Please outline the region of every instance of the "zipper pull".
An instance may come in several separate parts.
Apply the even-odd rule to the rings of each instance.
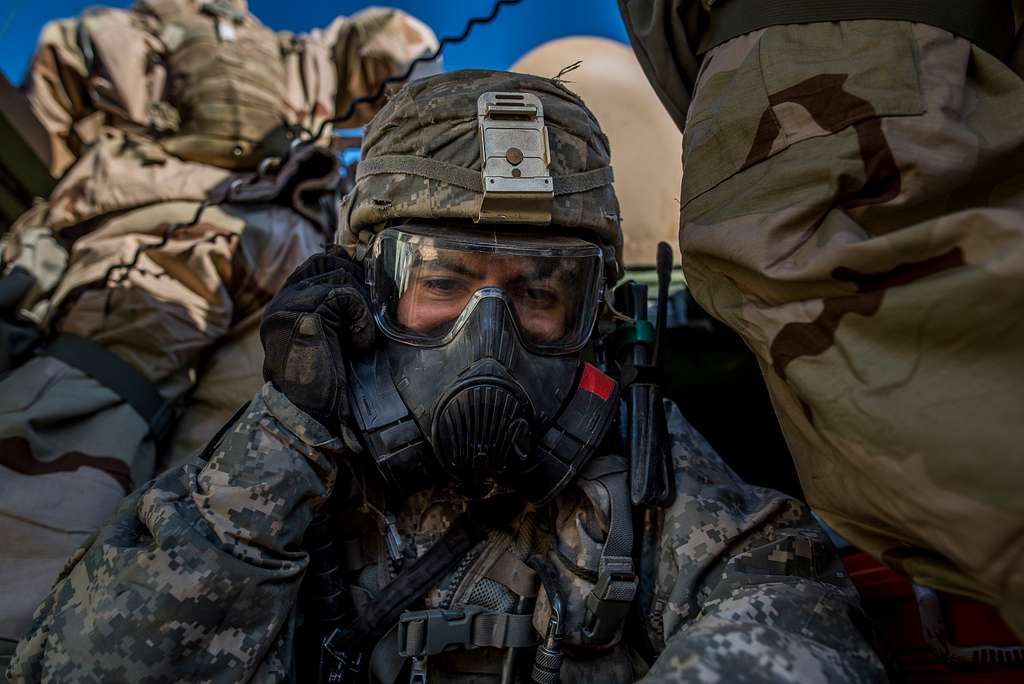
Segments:
[[[398,563],[404,559],[402,552],[402,539],[397,528],[397,521],[395,515],[391,513],[384,514],[385,528],[384,539],[385,541],[386,551],[390,560],[394,563]]]

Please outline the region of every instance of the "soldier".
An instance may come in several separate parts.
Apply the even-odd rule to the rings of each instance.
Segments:
[[[926,586],[972,596],[995,605],[1018,635],[1024,636],[1024,426],[1024,323],[1024,212],[1024,132],[1017,123],[1024,111],[1024,71],[1011,2],[822,2],[731,0],[619,0],[636,53],[653,86],[684,135],[680,240],[686,279],[700,305],[738,332],[757,355],[810,505],[845,538]]]
[[[520,74],[466,70],[425,79],[403,87],[368,126],[355,190],[343,202],[339,242],[347,249],[314,256],[294,273],[268,307],[261,326],[267,383],[200,459],[166,473],[125,499],[114,518],[72,562],[38,611],[8,673],[13,681],[176,680],[315,681],[319,634],[328,634],[321,673],[338,682],[365,674],[374,682],[415,681],[668,681],[883,682],[884,669],[857,628],[857,597],[825,535],[801,503],[770,490],[747,486],[733,474],[672,405],[665,406],[676,495],[670,507],[647,511],[647,525],[635,535],[625,465],[614,424],[619,409],[616,381],[580,358],[602,313],[604,291],[620,276],[622,239],[606,139],[584,103],[556,81]]]
[[[55,160],[74,158],[49,200],[22,218],[7,247],[8,272],[38,276],[17,306],[47,324],[56,336],[35,356],[0,379],[0,580],[0,652],[12,649],[67,557],[109,515],[126,492],[150,478],[158,461],[181,461],[202,445],[259,386],[262,355],[257,335],[262,308],[292,270],[329,240],[335,229],[338,175],[333,153],[308,143],[289,152],[290,143],[346,109],[354,97],[374,92],[383,79],[437,46],[432,32],[416,19],[395,10],[372,9],[301,36],[272,32],[247,11],[245,1],[146,0],[129,10],[91,9],[77,19],[52,22],[45,27],[25,88],[31,105],[51,137]],[[376,106],[361,105],[345,126],[368,121]],[[173,419],[186,397],[190,406],[172,436]],[[201,201],[213,205],[197,214]]]

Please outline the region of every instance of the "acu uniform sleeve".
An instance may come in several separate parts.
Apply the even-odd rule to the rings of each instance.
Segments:
[[[338,446],[327,431],[267,384],[225,435],[206,464],[200,461],[167,472],[127,497],[109,521],[67,567],[34,617],[32,628],[20,644],[7,676],[14,682],[175,681],[284,681],[290,668],[291,615],[308,557],[299,546],[315,505],[330,495],[335,475],[333,461],[324,453]]]
[[[775,491],[745,485],[672,405],[668,403],[678,497],[659,522],[654,593],[648,618],[653,642],[661,651],[645,682],[790,682],[802,684],[887,681],[884,669],[858,625],[861,619],[858,596],[830,542],[803,504]]]

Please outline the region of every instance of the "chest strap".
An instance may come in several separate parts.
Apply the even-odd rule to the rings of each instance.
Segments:
[[[941,28],[964,38],[998,58],[1007,60],[1015,40],[1015,23],[1012,4],[1010,0],[870,0],[717,0],[711,7],[710,25],[698,51],[704,53],[731,39],[760,29],[778,25],[875,19],[916,22]]]

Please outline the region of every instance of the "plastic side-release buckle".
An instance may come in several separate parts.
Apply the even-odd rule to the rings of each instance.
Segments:
[[[468,606],[460,610],[450,610],[434,609],[418,611],[407,611],[401,615],[398,627],[398,649],[401,656],[419,658],[457,648],[469,649],[474,648],[472,636],[473,622],[476,616],[486,610],[478,606]]]
[[[585,638],[595,644],[607,644],[614,638],[619,627],[624,620],[635,597],[638,585],[638,578],[635,572],[632,559],[627,557],[610,557],[602,560],[603,567],[599,575],[598,582],[587,597],[583,634]]]
[[[522,92],[485,92],[478,99],[478,117],[481,146],[481,168],[484,193],[477,218],[478,222],[549,224],[551,220],[554,186],[549,170],[550,158],[549,142],[541,101],[535,94]]]

